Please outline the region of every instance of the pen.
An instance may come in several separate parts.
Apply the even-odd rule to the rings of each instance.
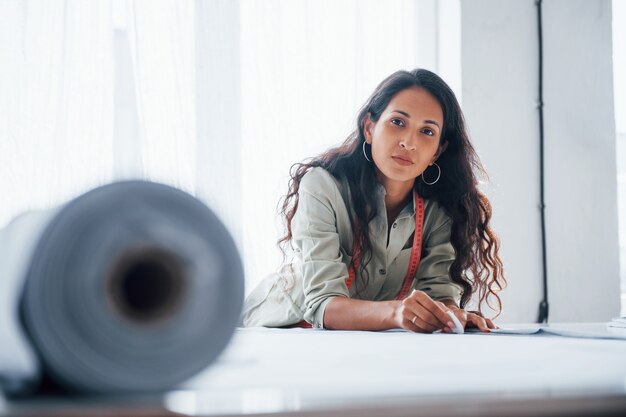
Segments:
[[[462,334],[464,333],[464,329],[462,325],[458,319],[451,310],[446,313],[449,315],[455,326],[452,330],[452,332],[458,334]]]

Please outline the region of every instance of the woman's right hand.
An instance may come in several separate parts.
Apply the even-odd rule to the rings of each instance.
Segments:
[[[398,327],[415,332],[426,333],[431,333],[438,330],[445,332],[450,332],[454,325],[446,311],[450,311],[444,304],[435,301],[423,291],[414,290],[411,294],[397,304],[394,314],[394,321]]]

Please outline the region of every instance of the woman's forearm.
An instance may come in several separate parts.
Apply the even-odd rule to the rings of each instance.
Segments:
[[[328,329],[341,330],[383,330],[401,327],[396,322],[396,312],[400,301],[395,300],[383,301],[371,301],[352,299],[338,296],[332,298],[326,306],[324,313],[324,327]]]
[[[439,330],[450,333],[455,326],[449,314],[452,310],[456,316],[461,316],[463,326],[468,319],[466,311],[457,308],[453,299],[445,299],[440,302],[432,299],[426,292],[415,290],[403,300],[375,301],[358,300],[339,296],[334,297],[328,302],[324,311],[324,327],[328,329],[343,330],[382,330],[400,328],[416,332],[429,333]]]

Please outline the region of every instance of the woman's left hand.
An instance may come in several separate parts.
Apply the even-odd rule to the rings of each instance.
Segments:
[[[455,308],[453,307],[448,309],[453,312],[460,322],[464,329],[467,328],[477,328],[483,332],[489,333],[489,329],[493,329],[498,328],[490,319],[487,319],[476,313],[472,312],[468,312],[460,308]],[[445,328],[443,331],[448,333],[452,333],[452,329]]]

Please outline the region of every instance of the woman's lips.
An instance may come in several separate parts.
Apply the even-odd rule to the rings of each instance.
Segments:
[[[398,156],[392,156],[392,159],[395,161],[399,164],[405,166],[411,165],[414,163],[409,160]]]

